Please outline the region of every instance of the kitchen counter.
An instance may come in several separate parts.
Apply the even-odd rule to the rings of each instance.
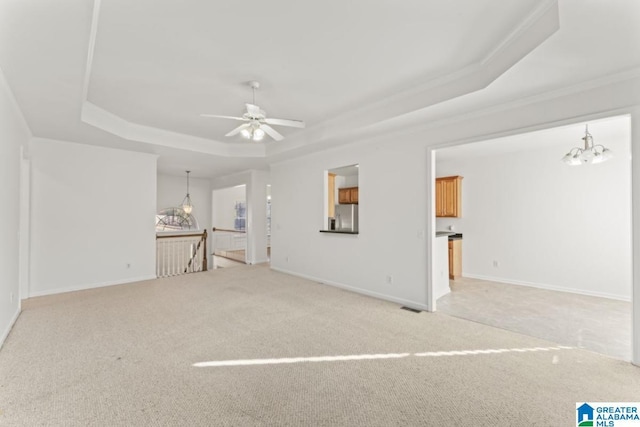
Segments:
[[[435,236],[436,237],[449,237],[456,234],[456,233],[448,231],[436,231]]]
[[[442,237],[447,236],[449,241],[454,240],[458,240],[462,239],[462,233],[457,233],[450,231],[436,231],[435,236],[436,237]]]
[[[358,231],[342,230],[318,230],[322,233],[344,234],[347,234],[356,235],[360,233]]]

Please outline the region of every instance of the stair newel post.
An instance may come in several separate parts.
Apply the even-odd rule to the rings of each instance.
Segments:
[[[207,271],[208,269],[207,254],[207,230],[205,229],[203,233],[203,237],[202,237],[204,245],[203,246],[203,260],[202,271]]]

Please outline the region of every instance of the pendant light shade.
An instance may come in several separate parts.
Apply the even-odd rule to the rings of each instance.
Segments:
[[[190,215],[193,209],[193,207],[189,192],[189,175],[191,171],[186,171],[187,175],[187,192],[185,197],[182,202],[182,208],[184,212],[188,215]]]
[[[593,138],[588,129],[588,124],[585,131],[585,136],[582,138],[584,142],[584,148],[578,147],[572,148],[562,159],[563,162],[569,165],[595,164],[603,162],[613,157],[612,151],[600,144],[594,146]]]

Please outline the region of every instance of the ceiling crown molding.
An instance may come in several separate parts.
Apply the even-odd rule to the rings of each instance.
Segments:
[[[431,78],[409,89],[373,103],[367,106],[311,127],[298,137],[267,148],[267,156],[276,156],[290,150],[300,149],[314,144],[335,142],[357,137],[368,132],[368,127],[391,121],[406,114],[464,95],[483,89],[527,55],[559,29],[559,17],[557,0],[548,0],[541,3],[490,52],[481,60],[456,72],[435,78]]]
[[[339,140],[343,141],[366,133],[371,126],[390,121],[411,112],[460,96],[483,89],[524,57],[559,29],[558,0],[547,0],[539,3],[535,9],[494,48],[479,61],[455,72],[435,78],[426,75],[424,82],[418,81],[413,87],[374,102],[335,118],[317,124],[277,144],[232,144],[165,130],[130,122],[88,101],[88,95],[100,15],[101,0],[94,0],[94,5],[84,80],[81,120],[85,123],[128,140],[228,157],[277,157],[285,152],[310,151],[320,150]]]
[[[100,16],[101,0],[94,0],[92,18],[83,86],[83,96],[80,121],[127,140],[140,142],[197,152],[228,157],[265,157],[265,147],[261,144],[230,144],[219,141],[202,138],[130,122],[88,101],[88,95],[94,56]]]
[[[135,141],[185,150],[227,157],[265,157],[265,145],[252,143],[242,144],[232,144],[188,135],[130,122],[85,100],[82,105],[81,118],[83,122],[127,140]]]

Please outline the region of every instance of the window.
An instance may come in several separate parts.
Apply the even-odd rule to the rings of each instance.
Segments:
[[[240,231],[246,231],[246,202],[235,202],[235,210],[234,229]]]
[[[172,207],[161,210],[156,216],[156,223],[155,221],[156,232],[169,231],[199,230],[199,228],[197,220],[193,215],[185,213],[183,209],[176,207]]]

